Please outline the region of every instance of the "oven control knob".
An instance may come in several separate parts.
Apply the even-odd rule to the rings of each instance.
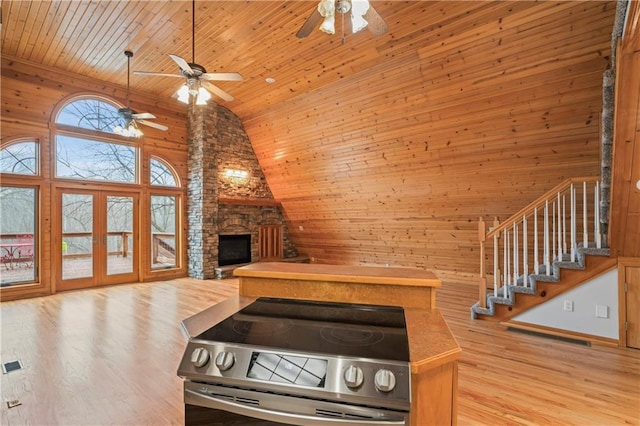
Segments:
[[[201,347],[197,347],[191,354],[191,360],[192,364],[196,367],[202,367],[207,364],[210,358],[210,355],[207,349]]]
[[[223,351],[218,353],[215,359],[215,364],[217,368],[221,371],[225,371],[230,369],[233,365],[235,361],[235,358],[232,352]]]
[[[347,387],[352,388],[357,388],[361,386],[364,379],[362,370],[358,366],[351,365],[347,367],[344,373],[344,380]]]
[[[382,392],[390,392],[394,389],[396,384],[396,380],[395,376],[392,371],[385,369],[381,369],[376,372],[374,380],[376,389]]]

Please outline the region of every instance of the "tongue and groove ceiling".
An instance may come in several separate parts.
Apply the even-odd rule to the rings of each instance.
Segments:
[[[388,24],[389,32],[377,38],[366,30],[344,39],[315,31],[305,40],[294,36],[314,9],[317,2],[196,1],[195,60],[210,72],[240,71],[245,81],[216,83],[236,98],[234,102],[219,101],[241,118],[275,197],[281,202],[290,223],[290,232],[300,251],[320,262],[429,267],[444,276],[452,275],[462,280],[478,271],[477,217],[504,219],[567,177],[599,175],[599,117],[602,107],[602,74],[609,65],[616,2],[375,1],[371,3]],[[2,1],[2,55],[124,86],[126,73],[125,49],[133,50],[132,70],[178,73],[169,53],[191,60],[191,1]],[[179,79],[131,76],[131,91],[168,99],[181,83]],[[267,76],[277,79],[272,85],[265,82]]]

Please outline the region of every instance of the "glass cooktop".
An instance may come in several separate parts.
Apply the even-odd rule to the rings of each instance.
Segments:
[[[195,338],[215,342],[234,343],[267,348],[325,354],[409,362],[409,351],[404,312],[402,307],[337,303],[275,298],[258,298],[257,300],[199,335]]]

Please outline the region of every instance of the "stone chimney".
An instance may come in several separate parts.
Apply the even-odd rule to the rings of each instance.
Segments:
[[[252,146],[239,118],[225,107],[210,102],[207,106],[190,105],[188,111],[188,181],[187,186],[188,242],[188,272],[190,277],[205,279],[215,278],[218,265],[218,235],[251,234],[251,261],[259,261],[258,237],[260,226],[282,225],[284,258],[297,256],[297,251],[290,239],[284,216],[279,205],[273,197]]]

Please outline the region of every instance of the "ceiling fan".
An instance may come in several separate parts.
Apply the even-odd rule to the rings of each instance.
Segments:
[[[127,50],[124,53],[127,58],[127,107],[118,109],[118,113],[124,122],[124,126],[117,125],[113,131],[117,134],[128,137],[138,137],[142,136],[142,132],[138,129],[137,124],[141,124],[164,131],[168,130],[167,126],[149,121],[147,120],[156,118],[152,113],[138,113],[130,108],[130,100],[129,96],[130,86],[130,62],[133,52]]]
[[[138,71],[134,71],[134,74],[139,75],[186,78],[186,82],[175,92],[173,96],[183,103],[189,103],[190,96],[196,97],[196,105],[204,105],[211,97],[209,91],[226,101],[234,101],[234,97],[208,81],[242,81],[242,77],[239,73],[233,72],[222,73],[218,72],[208,73],[204,67],[195,62],[195,0],[192,1],[192,61],[190,64],[184,59],[176,55],[169,55],[176,63],[180,69],[180,74],[173,74]]]
[[[352,32],[355,33],[367,27],[376,37],[385,34],[388,30],[388,26],[373,7],[370,5],[368,0],[320,0],[316,9],[295,35],[299,38],[304,38],[310,35],[314,28],[316,28],[323,17],[324,20],[319,29],[324,32],[331,34],[335,34],[335,17],[337,12],[342,15],[342,42],[344,45],[345,21],[344,16],[351,11],[351,19],[345,24],[351,27]]]

